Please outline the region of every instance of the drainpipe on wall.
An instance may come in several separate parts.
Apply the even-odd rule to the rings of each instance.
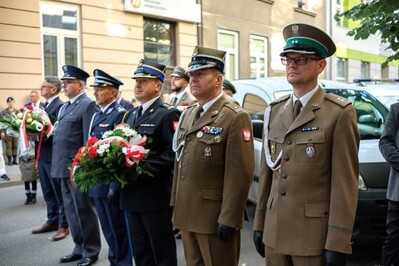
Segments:
[[[203,46],[203,21],[202,4],[202,0],[197,0],[197,3],[200,5],[201,19],[200,23],[197,23],[197,45],[199,46]]]

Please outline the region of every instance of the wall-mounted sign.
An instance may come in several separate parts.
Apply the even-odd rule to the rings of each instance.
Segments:
[[[146,15],[153,17],[160,17],[167,18],[179,21],[185,21],[199,23],[201,20],[201,8],[199,4],[197,4],[195,0],[124,0],[124,10],[127,11],[141,14]]]

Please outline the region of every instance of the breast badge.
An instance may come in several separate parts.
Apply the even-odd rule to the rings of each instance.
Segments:
[[[311,145],[310,145],[306,147],[306,155],[310,158],[314,157],[315,153],[315,150],[313,146]]]

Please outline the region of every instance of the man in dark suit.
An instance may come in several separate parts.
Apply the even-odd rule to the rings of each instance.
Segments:
[[[130,253],[127,229],[125,219],[125,213],[119,208],[120,200],[120,187],[115,181],[110,184],[102,184],[89,189],[89,196],[93,199],[104,235],[109,246],[108,257],[111,265],[128,266],[132,266],[132,257]],[[95,78],[94,83],[90,86],[94,87],[94,95],[98,106],[102,109],[95,113],[92,119],[90,127],[90,136],[94,136],[101,139],[104,132],[113,130],[115,126],[121,122],[126,110],[116,102],[119,86],[124,84],[120,80],[111,76],[100,69],[96,69],[93,73]]]
[[[390,171],[387,192],[388,206],[386,226],[386,231],[387,235],[383,245],[382,260],[382,265],[399,265],[399,208],[399,133],[399,102],[391,105],[383,133],[379,142],[379,146],[381,153],[390,166]]]
[[[174,161],[174,153],[172,149],[172,142],[175,126],[178,122],[180,111],[163,102],[160,96],[164,79],[165,66],[146,60],[142,60],[133,76],[136,81],[134,92],[137,99],[141,102],[140,106],[135,108],[127,113],[124,120],[128,124],[140,134],[148,137],[146,148],[150,149],[148,156],[141,165],[144,173],[135,173],[130,176],[129,184],[122,189],[121,202],[121,208],[126,211],[135,262],[139,266],[160,265],[177,266],[176,247],[171,220],[172,210],[169,205],[172,182],[172,173]]]
[[[79,188],[75,188],[71,183],[69,179],[70,173],[68,168],[79,148],[84,146],[88,136],[91,119],[93,115],[97,110],[96,103],[85,95],[86,80],[90,75],[81,69],[71,65],[63,65],[64,76],[60,79],[63,81],[63,86],[65,94],[69,99],[61,108],[59,112],[57,121],[54,126],[53,147],[51,175],[56,178],[60,178],[64,206],[66,215],[75,247],[71,254],[60,258],[60,263],[66,263],[79,260],[78,266],[85,266],[90,265],[97,261],[101,246],[99,227],[97,217],[91,204],[88,195],[80,192]]]
[[[41,101],[40,103],[40,96],[38,91],[34,90],[32,90],[29,96],[30,102],[27,103],[23,106],[25,107],[30,106],[34,108],[35,107],[44,107],[44,105]]]
[[[52,231],[58,231],[52,238],[53,241],[57,241],[66,237],[69,233],[68,225],[64,209],[60,181],[58,178],[52,178],[51,173],[52,150],[53,146],[52,143],[53,139],[51,135],[48,139],[43,140],[37,148],[39,158],[38,161],[38,169],[41,187],[47,207],[47,222],[39,228],[32,230],[32,234],[37,234]],[[44,108],[53,124],[61,107],[65,103],[58,97],[61,90],[61,81],[56,76],[46,76],[41,87],[41,94],[46,100]]]

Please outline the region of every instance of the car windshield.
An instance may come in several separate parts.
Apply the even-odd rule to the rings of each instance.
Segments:
[[[329,93],[333,93],[340,96],[344,97],[351,101],[356,110],[358,123],[359,132],[362,139],[380,139],[386,120],[388,109],[373,96],[365,91],[360,90],[342,89],[325,89]]]

